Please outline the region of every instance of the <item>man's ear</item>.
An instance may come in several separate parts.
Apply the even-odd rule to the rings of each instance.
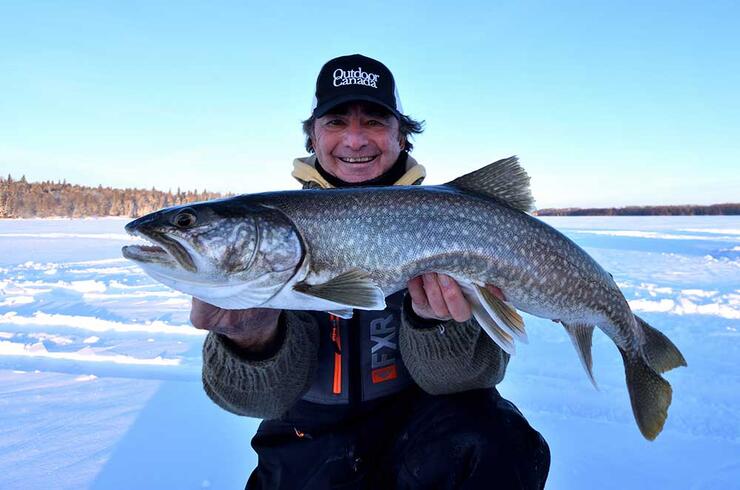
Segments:
[[[309,132],[308,139],[310,146],[314,153],[315,153],[315,148],[314,143],[316,139],[315,136],[315,130],[313,126],[312,126]]]

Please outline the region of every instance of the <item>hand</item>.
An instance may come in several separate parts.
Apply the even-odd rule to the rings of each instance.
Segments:
[[[469,303],[463,294],[460,287],[455,280],[445,274],[431,273],[426,273],[410,280],[407,285],[411,298],[413,311],[420,317],[427,319],[436,319],[444,321],[453,319],[457,322],[463,322],[469,320],[473,314]],[[495,286],[487,285],[486,288],[494,295],[503,300],[506,300],[501,290]]]
[[[254,353],[267,349],[276,340],[278,331],[278,320],[281,310],[259,308],[236,310],[225,310],[192,297],[192,306],[190,316],[190,321],[195,328],[207,330],[224,335],[239,347]]]

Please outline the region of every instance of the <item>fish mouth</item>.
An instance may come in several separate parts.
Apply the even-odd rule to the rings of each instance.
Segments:
[[[177,241],[161,233],[149,232],[147,235],[139,231],[131,231],[130,234],[146,239],[155,245],[130,245],[122,247],[122,253],[125,258],[132,260],[136,262],[161,264],[170,267],[174,267],[178,265],[189,272],[197,273],[197,268],[191,256],[185,248]]]

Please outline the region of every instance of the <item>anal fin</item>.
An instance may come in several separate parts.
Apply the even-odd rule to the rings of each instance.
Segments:
[[[561,322],[567,331],[580,359],[581,363],[594,387],[599,390],[593,374],[592,347],[592,342],[593,332],[595,327],[592,325],[578,323],[568,324]]]
[[[346,307],[346,308],[339,307],[338,310],[343,310],[355,308],[369,310],[382,310],[386,308],[385,296],[381,288],[374,283],[367,272],[357,269],[353,269],[337,276],[321,284],[309,284],[304,281],[292,286],[295,291]]]

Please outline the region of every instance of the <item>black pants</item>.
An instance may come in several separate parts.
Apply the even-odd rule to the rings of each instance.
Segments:
[[[539,433],[532,428],[513,404],[501,397],[494,388],[441,396],[427,395],[415,390],[372,412],[337,424],[312,427],[304,423],[300,427],[287,420],[263,422],[252,442],[260,461],[247,482],[247,490],[268,489],[517,489],[543,489],[549,471],[550,457],[548,445]]]

